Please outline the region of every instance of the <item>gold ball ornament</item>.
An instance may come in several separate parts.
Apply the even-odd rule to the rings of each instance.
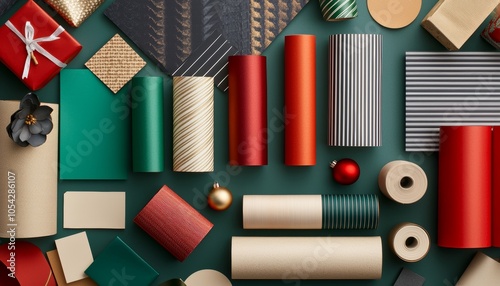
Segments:
[[[226,210],[231,206],[233,199],[232,194],[230,190],[224,187],[218,186],[220,185],[216,182],[215,182],[211,191],[209,192],[208,197],[208,205],[213,209],[217,211],[222,211]]]

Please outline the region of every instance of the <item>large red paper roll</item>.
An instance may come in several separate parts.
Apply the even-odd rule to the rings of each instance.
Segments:
[[[493,128],[493,148],[492,174],[493,178],[492,195],[493,200],[492,209],[492,230],[493,232],[492,243],[494,247],[500,247],[500,126]]]
[[[316,37],[313,35],[290,35],[285,37],[285,118],[288,119],[285,123],[285,164],[295,166],[311,166],[316,164]]]
[[[491,184],[492,138],[491,127],[479,126],[448,126],[440,128],[439,168],[438,199],[438,245],[442,247],[459,248],[479,248],[491,246]]]
[[[229,73],[229,153],[230,165],[253,166],[267,165],[268,160],[267,125],[267,87],[266,64],[266,57],[255,55],[239,55],[237,56],[230,56],[228,65]]]

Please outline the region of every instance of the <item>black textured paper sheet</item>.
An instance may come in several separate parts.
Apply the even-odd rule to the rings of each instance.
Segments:
[[[216,32],[206,40],[185,60],[181,66],[172,73],[173,76],[205,76],[214,77],[214,83],[220,90],[225,91],[228,89],[228,57],[237,54],[238,50],[231,45],[220,33]]]
[[[399,276],[394,285],[395,286],[420,286],[424,285],[425,281],[425,278],[406,268],[403,268]]]
[[[17,0],[0,0],[0,16],[4,14]]]
[[[164,71],[171,74],[201,45],[214,33],[219,33],[237,50],[244,54],[259,54],[264,51],[275,38],[297,14],[309,0],[178,0],[116,0],[104,13],[113,22],[149,57],[156,62]]]

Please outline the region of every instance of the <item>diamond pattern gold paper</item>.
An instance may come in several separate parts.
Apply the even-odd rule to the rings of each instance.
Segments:
[[[90,60],[85,63],[85,66],[90,70],[107,86],[115,93],[116,93],[136,74],[147,64],[145,62],[117,33],[113,38],[106,43]]]
[[[75,27],[79,27],[105,0],[45,0],[48,4],[62,16],[71,26]]]

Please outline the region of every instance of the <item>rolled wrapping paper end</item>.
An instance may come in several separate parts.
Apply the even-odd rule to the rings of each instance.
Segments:
[[[409,223],[402,223],[393,228],[389,236],[389,244],[394,254],[404,261],[409,262],[417,262],[424,258],[427,254],[430,248],[430,237],[426,230],[417,224]]]
[[[426,175],[422,168],[415,164],[407,161],[398,160],[387,163],[381,170],[378,179],[379,187],[382,193],[387,197],[402,204],[409,204],[414,203],[421,199],[425,195],[427,188],[427,184],[428,184]]]
[[[356,0],[319,0],[319,2],[324,21],[341,21],[345,20],[352,19],[358,16],[358,13]]]

